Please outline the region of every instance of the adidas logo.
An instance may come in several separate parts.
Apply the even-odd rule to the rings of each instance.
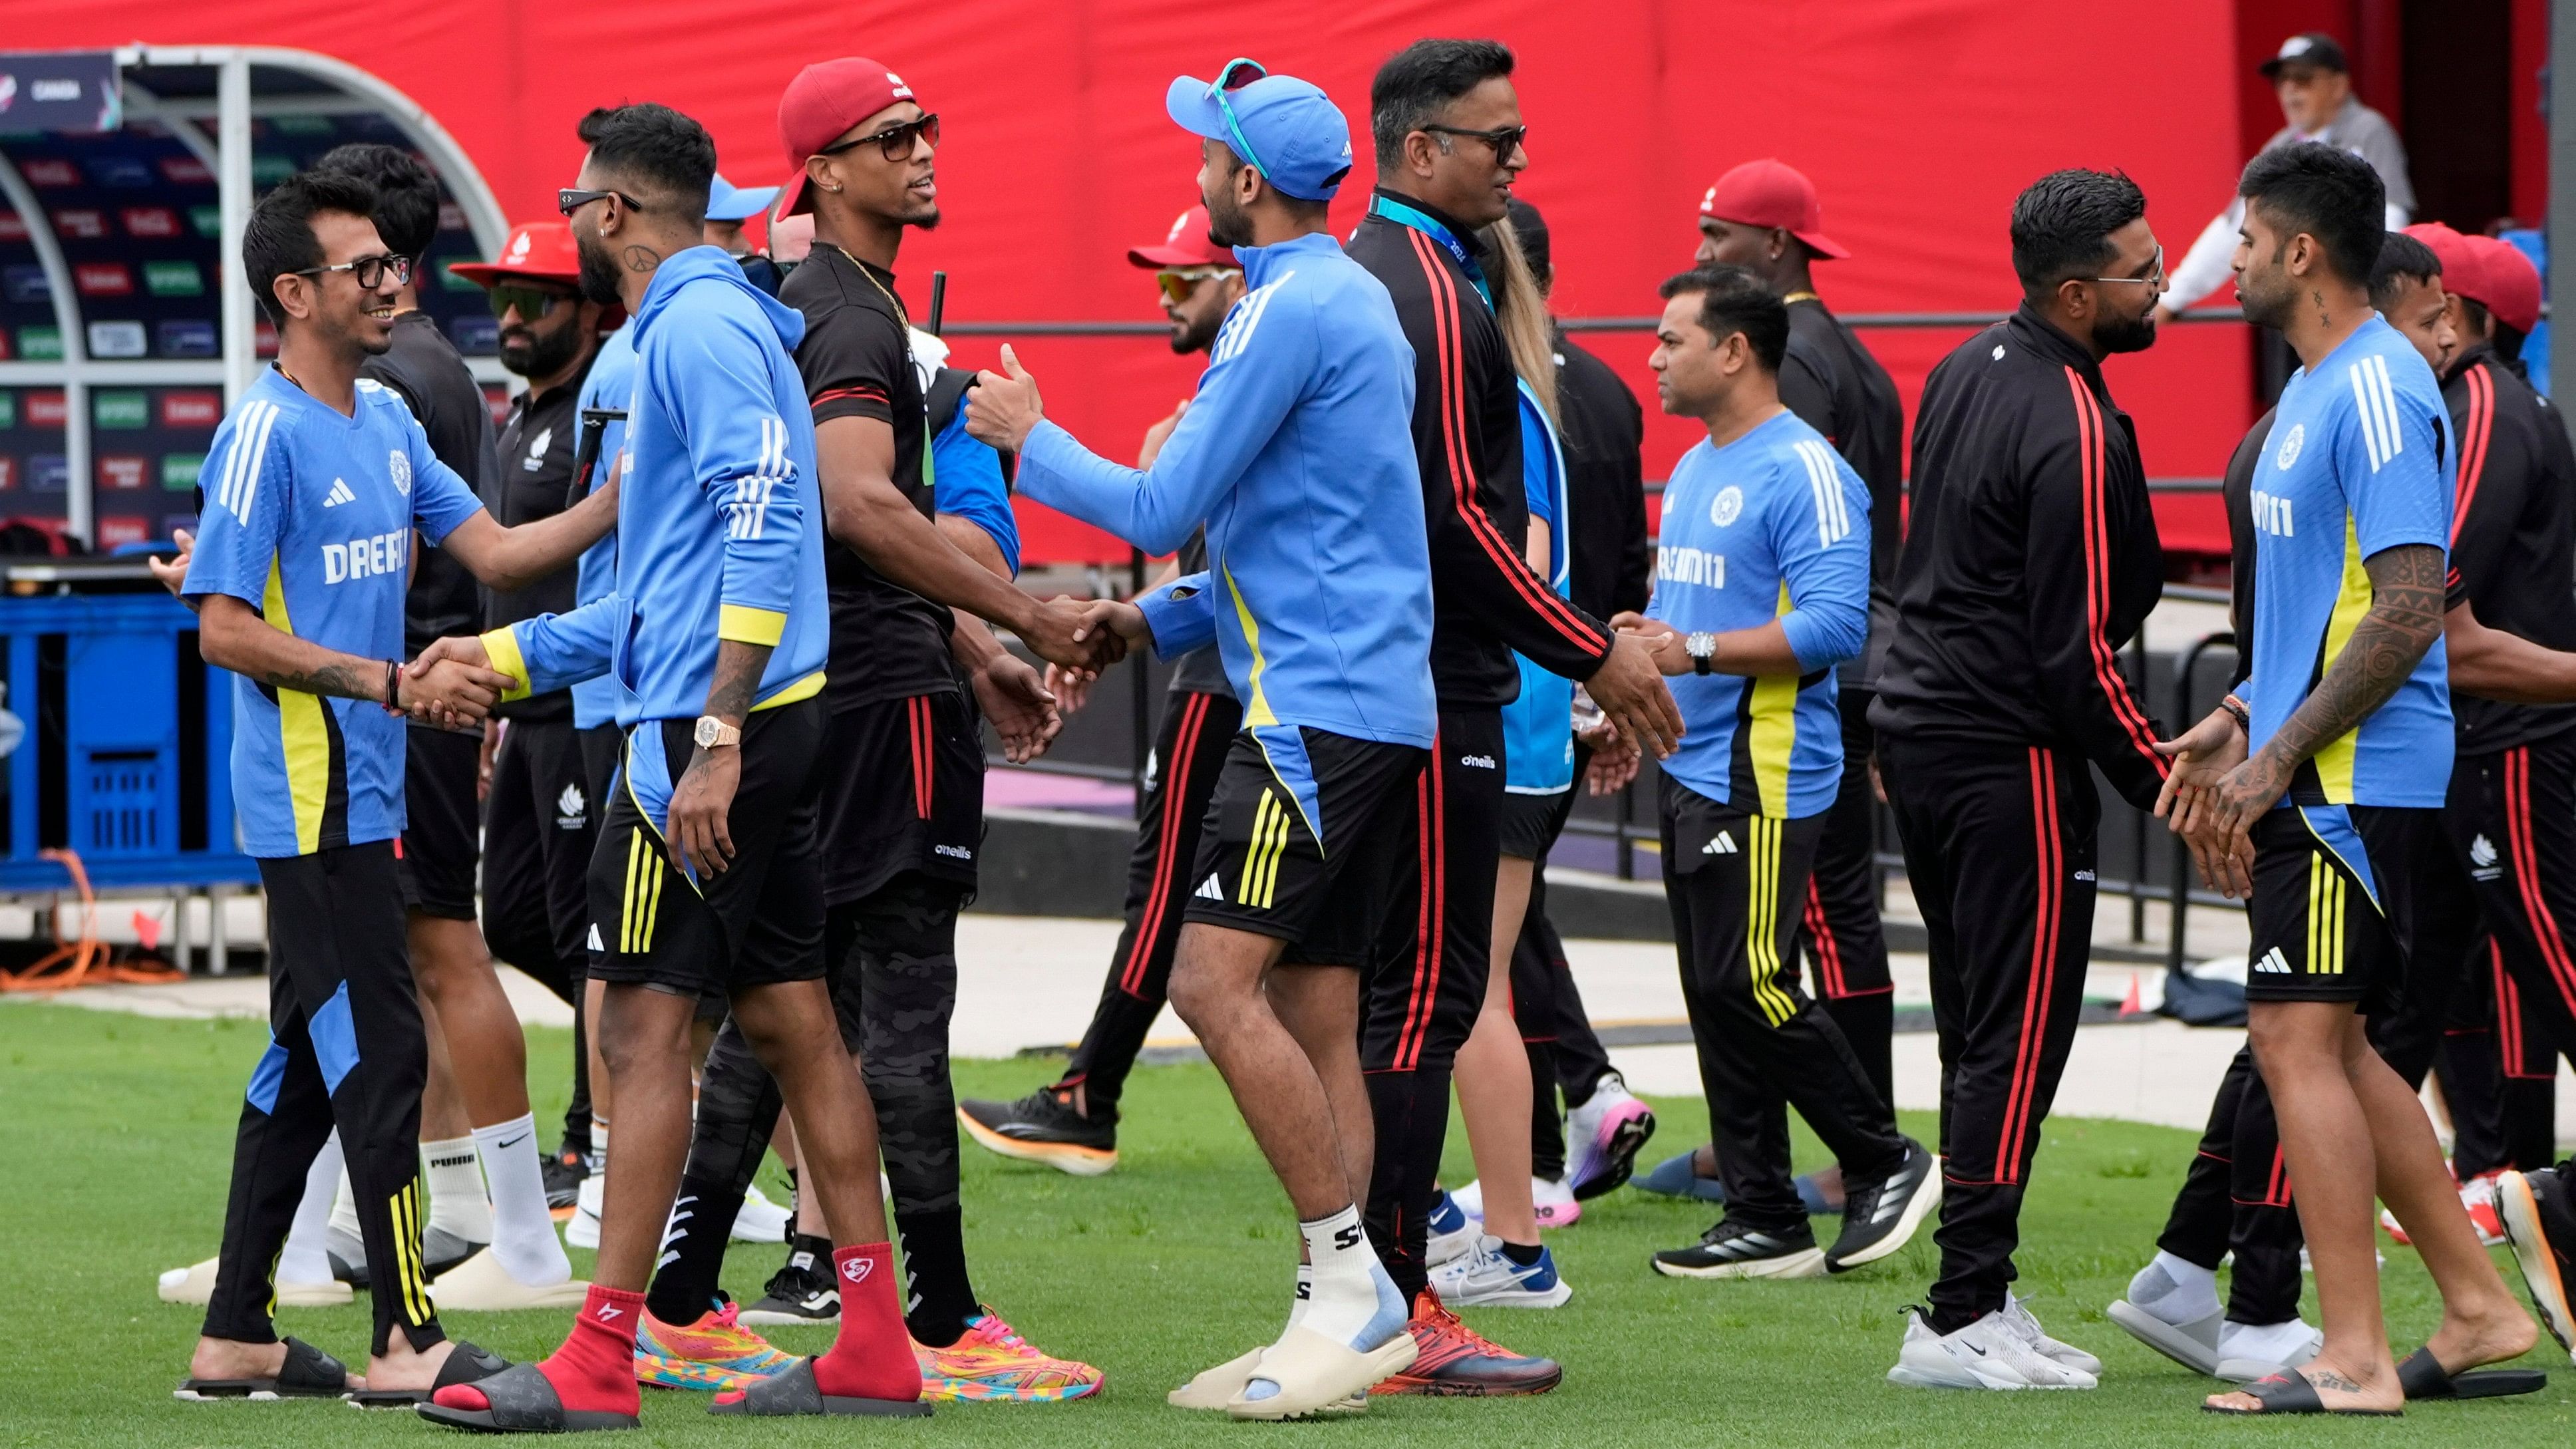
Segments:
[[[1225,897],[1216,875],[1212,873],[1193,893],[1193,898],[1223,901]]]
[[[2281,949],[2276,946],[2254,963],[2252,970],[2259,973],[2276,974],[2293,974]]]
[[[1701,853],[1705,855],[1733,854],[1740,853],[1739,848],[1733,839],[1730,832],[1721,831],[1704,846]]]
[[[326,509],[354,501],[354,494],[343,479],[335,477],[323,503]]]
[[[593,922],[589,928],[586,945],[588,950],[595,951],[605,951],[603,939],[597,923]]]

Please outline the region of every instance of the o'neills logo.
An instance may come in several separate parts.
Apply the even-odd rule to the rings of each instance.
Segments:
[[[1471,754],[1461,756],[1459,762],[1461,766],[1491,770],[1497,767],[1495,758],[1489,755]]]

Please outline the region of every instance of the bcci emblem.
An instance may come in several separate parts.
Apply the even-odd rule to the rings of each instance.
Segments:
[[[398,493],[407,496],[411,489],[412,479],[411,467],[406,456],[401,451],[389,452],[389,471],[391,480]]]
[[[1729,527],[1740,515],[1743,502],[1740,488],[1730,485],[1723,488],[1715,495],[1710,508],[1711,523],[1719,527]]]
[[[2304,423],[2295,423],[2283,439],[2276,452],[2275,466],[2279,470],[2286,471],[2294,465],[2301,451],[2304,440]]]

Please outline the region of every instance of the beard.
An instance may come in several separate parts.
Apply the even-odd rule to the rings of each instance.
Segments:
[[[576,322],[563,325],[551,332],[522,329],[506,336],[500,345],[500,360],[506,369],[522,377],[537,378],[551,376],[571,361],[581,345],[579,328]]]
[[[1224,320],[1225,313],[1220,311],[1211,315],[1189,319],[1176,326],[1171,337],[1171,350],[1177,355],[1185,355],[1206,350],[1212,343]],[[1216,285],[1213,281],[1201,286]]]
[[[1210,213],[1209,238],[1218,245],[1227,247],[1250,246],[1255,241],[1252,225],[1230,190],[1213,197],[1203,196]]]
[[[2150,349],[2156,338],[2157,327],[2154,315],[2151,311],[2137,317],[2105,318],[2096,325],[2093,331],[2093,342],[2107,354],[2134,353]]]
[[[576,228],[574,232],[579,266],[578,284],[585,299],[603,306],[617,305],[622,301],[620,272],[613,257],[608,253],[604,242],[593,236],[583,234]]]

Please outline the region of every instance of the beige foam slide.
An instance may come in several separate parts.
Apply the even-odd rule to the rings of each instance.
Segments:
[[[1411,1366],[1420,1351],[1410,1332],[1399,1330],[1387,1343],[1372,1351],[1361,1353],[1309,1329],[1298,1327],[1291,1329],[1261,1355],[1256,1376],[1277,1385],[1278,1393],[1255,1401],[1239,1394],[1225,1405],[1229,1415],[1237,1419],[1267,1421],[1301,1418],[1341,1410],[1354,1393],[1363,1393],[1372,1385]]]

